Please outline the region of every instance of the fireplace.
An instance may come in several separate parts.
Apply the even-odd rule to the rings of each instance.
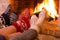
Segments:
[[[60,14],[59,14],[59,0],[45,0],[45,1],[44,0],[26,0],[26,1],[22,0],[21,1],[20,0],[10,0],[10,3],[13,6],[12,11],[15,11],[16,13],[18,13],[18,14],[20,13],[23,12],[24,9],[27,7],[30,7],[30,10],[33,10],[31,11],[31,16],[32,14],[35,14],[35,13],[38,14],[41,10],[39,10],[37,9],[37,10],[35,10],[37,6],[37,5],[41,7],[41,9],[43,8],[46,9],[47,13],[46,13],[46,17],[44,23],[41,25],[41,33],[44,33],[44,34],[50,34],[50,35],[57,36],[58,34],[56,31],[60,31],[60,29],[58,25],[60,25],[60,22],[59,21],[60,21],[60,18],[59,17]],[[48,13],[50,13],[49,15]],[[51,2],[48,1],[51,1]],[[50,10],[51,7],[51,10]],[[47,1],[45,2],[45,1]],[[52,3],[50,4],[50,3]],[[48,8],[48,7],[50,7]],[[54,13],[52,14],[52,13]],[[49,3],[48,3],[49,2]],[[47,3],[47,4],[46,3]],[[59,20],[59,21],[58,20]]]
[[[34,14],[35,12],[35,14],[40,12],[43,8],[46,9],[47,13],[46,11],[46,16],[45,20],[41,26],[41,33],[50,35],[58,37],[60,37],[60,33],[59,35],[60,31],[60,19],[59,15],[60,17],[59,12],[60,12],[59,9],[60,11],[59,6],[59,0],[44,0],[40,2],[41,1],[37,0],[37,2],[35,4],[37,3],[37,5],[35,5]],[[49,14],[49,12],[50,12],[50,13]]]
[[[9,0],[9,4],[11,4],[13,6],[12,11],[14,11],[18,13],[19,13],[25,9],[27,7],[34,8],[32,9],[33,11],[39,2],[40,4],[45,0],[24,0],[26,1],[22,0],[21,1],[19,0]],[[58,12],[58,0],[54,0],[56,5],[56,7],[55,7]],[[47,1],[48,0],[46,0],[46,1]]]

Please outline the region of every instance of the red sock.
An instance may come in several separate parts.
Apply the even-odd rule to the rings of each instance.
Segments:
[[[29,28],[30,26],[30,12],[28,11],[30,11],[27,7],[26,12],[25,14],[20,14],[18,19],[17,22],[13,23],[13,24],[17,30],[19,32],[23,32]]]

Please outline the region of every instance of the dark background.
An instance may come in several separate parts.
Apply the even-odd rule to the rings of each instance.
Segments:
[[[38,4],[36,3],[42,3],[43,0],[10,0],[10,4],[12,5],[12,11],[15,11],[16,13],[20,13],[23,9],[27,7],[34,8],[36,8],[34,7]],[[56,5],[56,9],[58,10],[58,0],[54,0]]]

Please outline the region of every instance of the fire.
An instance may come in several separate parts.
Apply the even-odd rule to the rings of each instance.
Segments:
[[[55,9],[55,5],[54,0],[45,0],[40,4],[38,3],[34,11],[34,13],[38,12],[42,10],[42,8],[44,8],[48,11],[48,15],[52,17],[53,18],[58,17],[57,10]]]

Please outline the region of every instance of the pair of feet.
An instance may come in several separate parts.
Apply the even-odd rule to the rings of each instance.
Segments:
[[[26,8],[25,14],[20,14],[18,19],[17,22],[13,23],[13,24],[17,30],[18,31],[23,32],[28,29],[30,29],[28,28],[32,29],[36,30],[39,34],[39,29],[40,31],[39,27],[42,23],[45,17],[45,12],[46,14],[45,10],[43,10],[39,13],[39,17],[35,16],[37,15],[32,15],[30,19],[30,12],[29,8]]]

